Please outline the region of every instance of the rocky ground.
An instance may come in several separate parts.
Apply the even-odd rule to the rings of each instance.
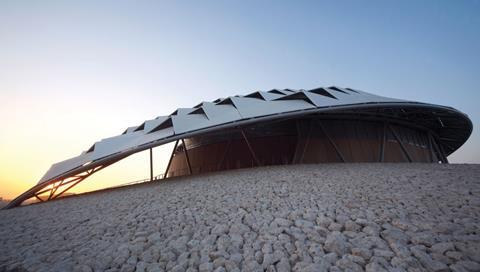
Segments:
[[[270,167],[226,172],[146,184],[69,198],[38,205],[0,211],[0,271],[263,271],[480,271],[480,165],[382,164],[325,164]]]
[[[6,206],[8,203],[7,201],[2,199],[1,197],[0,200],[0,209]]]

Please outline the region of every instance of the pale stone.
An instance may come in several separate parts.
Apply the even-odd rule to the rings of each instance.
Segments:
[[[326,254],[325,254],[323,258],[331,264],[335,264],[338,258],[338,257],[337,253],[333,252],[330,253]]]
[[[413,254],[422,264],[424,266],[431,271],[440,272],[447,271],[449,270],[447,266],[445,264],[438,261],[433,260],[422,248],[418,246],[415,246],[410,249]]]
[[[460,261],[456,263],[466,268],[467,270],[472,271],[480,271],[480,264],[476,262],[472,261],[464,260],[466,261]]]
[[[352,271],[357,272],[362,272],[363,270],[363,268],[358,264],[352,261],[347,258],[343,258],[339,260],[338,260],[335,265],[340,268],[344,270]]]
[[[454,265],[450,265],[449,268],[450,268],[452,272],[469,272],[465,267],[459,264],[452,264]]]
[[[212,234],[221,235],[221,234],[225,234],[227,233],[229,228],[228,227],[227,225],[221,224],[217,224],[211,231]]]
[[[389,229],[381,232],[381,237],[383,238],[391,244],[391,243],[395,243],[397,242],[402,244],[406,244],[410,239],[409,238],[406,234],[401,231],[393,229]]]
[[[311,222],[306,220],[298,219],[300,220],[295,220],[295,226],[296,226],[300,228],[311,228],[315,225]]]
[[[435,244],[431,247],[431,251],[436,253],[443,254],[447,251],[450,251],[455,249],[454,244],[451,242],[446,242],[442,243],[439,243]]]
[[[351,231],[355,232],[359,231],[361,227],[356,223],[350,220],[349,220],[345,222],[345,230],[347,231]]]
[[[361,248],[356,247],[351,249],[352,255],[356,256],[360,256],[361,257],[365,260],[369,260],[372,255],[372,253],[369,249]]]
[[[325,244],[324,249],[330,252],[334,252],[340,255],[342,255],[346,252],[347,248],[347,244],[346,239],[344,235],[337,231],[334,231],[328,235]]]
[[[209,262],[208,263],[204,263],[200,264],[199,268],[199,272],[208,272],[213,271],[214,266],[213,263]]]
[[[393,257],[394,255],[394,253],[388,250],[375,249],[374,248],[373,253],[375,256],[383,257],[387,259],[389,259]]]
[[[478,235],[478,209],[480,203],[478,175],[480,167],[475,165],[398,164],[349,164],[276,166],[183,177],[167,182],[153,183],[84,195],[0,212],[0,271],[104,271],[109,272],[130,271],[198,271],[201,265],[204,271],[278,271],[307,270],[352,271],[360,267],[368,271],[385,269],[391,272],[436,271],[477,271],[480,260],[480,239]],[[342,243],[332,237],[340,234]]]
[[[414,233],[411,238],[412,243],[415,244],[419,244],[431,247],[435,242],[436,239],[433,237],[432,233],[428,232],[423,232],[419,233]]]
[[[386,270],[383,266],[376,262],[371,262],[366,265],[365,270],[367,272],[386,272],[389,270]]]
[[[287,272],[291,271],[291,267],[289,262],[287,258],[282,258],[275,266],[275,267],[277,270],[277,272]]]
[[[332,231],[341,231],[343,228],[342,224],[336,223],[337,222],[332,222],[328,227],[329,230]]]

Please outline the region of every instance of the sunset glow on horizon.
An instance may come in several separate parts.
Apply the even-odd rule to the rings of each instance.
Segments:
[[[2,1],[0,5],[0,113],[2,126],[0,130],[0,198],[12,199],[36,184],[52,164],[76,156],[101,139],[121,134],[127,127],[140,125],[146,120],[171,113],[178,108],[191,107],[203,101],[212,101],[220,97],[276,88],[306,89],[333,85],[356,88],[384,96],[450,106],[468,114],[473,123],[474,131],[467,143],[449,158],[452,163],[480,163],[480,140],[478,124],[480,117],[479,101],[480,25],[480,2],[470,1],[457,2],[417,1],[395,3],[346,1],[341,3],[305,1],[301,5],[271,1],[231,2],[158,2],[142,1],[136,4],[121,1],[61,3],[53,1],[37,2]],[[95,190],[149,177],[149,158],[148,150],[127,158],[91,176],[71,191],[75,193]],[[172,144],[155,148],[154,159],[155,176],[163,173],[172,148]]]

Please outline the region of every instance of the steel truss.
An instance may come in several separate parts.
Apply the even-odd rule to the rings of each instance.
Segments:
[[[22,195],[22,201],[18,203],[14,201],[8,204],[17,206],[24,202],[33,198],[39,202],[43,202],[57,199],[63,195],[69,190],[93,174],[98,171],[106,167],[111,164],[106,165],[101,165],[81,173],[76,174],[70,177],[65,178],[60,180],[56,180],[49,183],[37,185]]]

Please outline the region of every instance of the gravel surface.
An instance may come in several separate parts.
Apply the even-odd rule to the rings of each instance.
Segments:
[[[84,195],[32,206],[0,211],[0,271],[261,271],[480,271],[480,165],[388,164],[323,164],[268,167],[216,173],[194,177],[187,177]]]

